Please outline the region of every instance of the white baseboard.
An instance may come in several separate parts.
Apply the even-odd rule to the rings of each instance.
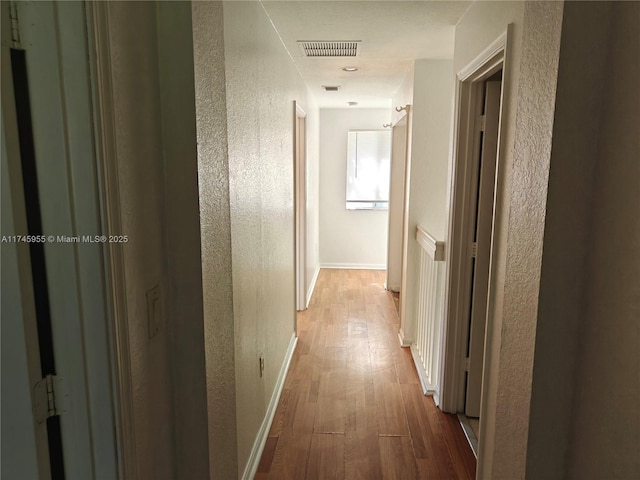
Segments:
[[[427,374],[424,368],[419,354],[414,345],[411,345],[411,351],[414,362],[421,384],[423,391],[424,395],[433,395],[435,391],[435,387],[428,382],[427,378]]]
[[[386,270],[386,264],[367,264],[345,263],[324,263],[320,265],[321,268],[336,269],[354,269],[377,270]]]
[[[290,364],[297,342],[297,338],[294,332],[289,344],[275,387],[264,418],[255,440],[250,456],[244,470],[242,480],[251,480],[255,477],[257,470],[276,411]]]
[[[399,293],[401,288],[400,285],[386,285],[386,289],[395,293]]]
[[[314,291],[315,287],[320,271],[320,266],[318,265],[315,272],[312,280],[307,293],[306,302],[306,306],[308,309],[312,295]]]
[[[398,336],[399,342],[401,347],[409,347],[411,346],[411,342],[406,339],[404,333],[404,332],[401,327],[398,332]]]

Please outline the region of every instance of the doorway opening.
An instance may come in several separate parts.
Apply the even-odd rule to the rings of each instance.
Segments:
[[[484,413],[487,407],[492,365],[491,353],[492,321],[492,288],[495,271],[496,245],[495,226],[500,215],[499,189],[502,173],[501,130],[504,115],[505,77],[508,73],[505,64],[508,30],[470,64],[458,74],[453,163],[451,179],[450,209],[446,274],[444,348],[441,376],[442,380],[441,407],[444,411],[458,414],[468,439],[477,457],[481,460],[481,445],[486,437]]]

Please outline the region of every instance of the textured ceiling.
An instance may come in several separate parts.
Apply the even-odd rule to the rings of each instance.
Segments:
[[[359,107],[388,107],[392,96],[400,86],[415,59],[428,58],[436,59],[451,58],[453,54],[455,25],[470,5],[468,1],[275,1],[263,0],[263,6],[306,82],[316,96],[322,108],[338,108],[347,107],[347,101],[357,101]],[[297,44],[297,40],[361,40],[361,55],[349,58],[305,58]],[[322,85],[340,85],[339,92],[324,92]],[[350,73],[341,71],[344,66],[356,66],[360,70]]]

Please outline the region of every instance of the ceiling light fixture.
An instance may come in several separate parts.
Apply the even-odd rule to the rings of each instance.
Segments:
[[[352,66],[349,66],[342,68],[343,71],[348,72],[353,72],[358,71],[358,67]]]

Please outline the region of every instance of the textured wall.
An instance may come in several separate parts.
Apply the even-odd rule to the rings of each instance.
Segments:
[[[600,118],[599,146],[590,205],[589,253],[584,269],[587,278],[579,332],[580,351],[575,386],[572,440],[570,445],[569,470],[563,478],[592,480],[640,478],[640,456],[638,450],[640,443],[640,322],[640,190],[638,182],[640,178],[640,97],[637,92],[640,81],[640,39],[637,28],[640,23],[640,4],[633,2],[617,2],[611,5],[612,13],[611,33],[604,81],[597,93],[603,92],[603,114]],[[568,4],[564,8],[575,14],[575,9],[585,7]],[[574,16],[574,21],[582,23],[582,18]]]
[[[295,310],[294,302],[293,179],[294,100],[306,111],[311,127],[308,133],[311,138],[316,130],[317,110],[308,98],[307,88],[259,2],[230,2],[224,4],[224,45],[226,74],[229,178],[235,348],[235,369],[239,474],[243,472],[275,387],[287,348],[294,332]],[[259,358],[263,354],[265,361],[264,377],[259,377]],[[317,139],[309,138],[309,146],[317,145]]]
[[[229,202],[229,174],[227,154],[227,134],[223,23],[223,10],[221,2],[192,2],[192,10],[198,151],[198,175],[199,179],[202,251],[202,274],[205,324],[204,328],[206,364],[210,471],[211,478],[231,479],[238,477],[234,337],[234,317],[232,291],[231,232]]]
[[[570,2],[565,5],[563,18],[551,156],[545,223],[533,376],[527,462],[527,474],[529,478],[566,479],[565,466],[571,419],[578,398],[574,398],[573,388],[577,365],[579,333],[584,322],[583,293],[586,277],[585,266],[592,247],[590,227],[592,214],[593,177],[598,155],[598,141],[603,100],[602,96],[609,31],[609,2],[580,3]]]
[[[495,446],[491,478],[522,478],[525,472],[531,389],[542,251],[557,74],[563,4],[551,2],[525,2],[516,116],[509,120],[515,128],[513,156],[507,160],[512,166],[508,193],[509,209],[506,251],[498,244],[498,256],[505,254],[504,300],[495,310],[501,311],[501,328],[500,361],[493,388],[497,385],[495,419]]]
[[[387,242],[388,212],[384,210],[345,210],[346,189],[347,134],[349,129],[382,129],[383,124],[389,123],[391,115],[388,109],[348,109],[322,109],[320,127],[320,258],[321,265],[358,265],[385,268],[387,257]]]
[[[417,226],[421,226],[438,240],[444,240],[448,217],[447,206],[448,183],[447,178],[448,170],[454,83],[454,79],[451,60],[417,60],[414,65],[411,154],[407,251],[407,280],[405,325],[403,326],[405,340],[414,339],[416,308],[418,297],[420,247],[415,239]]]

